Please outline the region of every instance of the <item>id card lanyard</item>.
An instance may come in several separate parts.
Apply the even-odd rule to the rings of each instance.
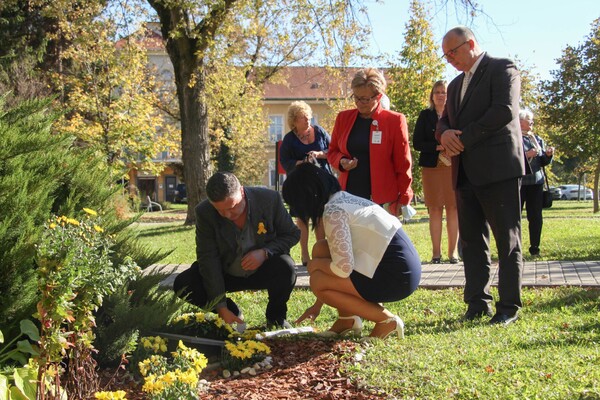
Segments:
[[[372,125],[374,126],[374,130],[372,131],[371,140],[371,144],[381,144],[382,142],[382,132],[383,131],[379,130],[378,122],[377,120],[373,120]]]

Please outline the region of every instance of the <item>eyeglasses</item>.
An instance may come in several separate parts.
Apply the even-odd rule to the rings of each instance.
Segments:
[[[468,43],[468,40],[467,40],[442,55],[442,57],[443,57],[447,58],[451,56],[454,57],[458,49],[463,46],[463,45]]]
[[[371,102],[371,101],[375,99],[380,95],[378,94],[375,95],[370,97],[359,97],[355,95],[352,95],[353,100],[358,103],[367,104]]]

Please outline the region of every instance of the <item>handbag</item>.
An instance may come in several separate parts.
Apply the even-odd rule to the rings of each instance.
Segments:
[[[542,208],[547,209],[547,208],[551,208],[553,203],[553,196],[551,192],[549,190],[549,186],[547,176],[545,172],[545,169],[542,167],[543,172],[546,186],[543,191]]]

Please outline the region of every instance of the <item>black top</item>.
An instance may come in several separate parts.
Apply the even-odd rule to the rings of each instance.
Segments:
[[[439,152],[436,148],[438,143],[435,137],[435,132],[438,119],[436,110],[426,109],[421,111],[417,120],[413,136],[413,145],[414,149],[420,152],[419,159],[419,166],[426,167],[437,167]]]
[[[366,119],[358,116],[349,134],[347,142],[347,149],[351,156],[358,159],[357,167],[349,171],[346,186],[346,191],[352,194],[366,199],[371,200],[371,186],[370,163],[370,131],[373,120],[370,118]]]

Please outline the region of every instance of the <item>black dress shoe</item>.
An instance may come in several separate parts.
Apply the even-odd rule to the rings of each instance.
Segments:
[[[430,263],[433,264],[440,264],[441,262],[441,257],[433,257]]]
[[[511,315],[497,312],[492,318],[490,321],[490,324],[498,324],[507,325],[512,323],[518,319],[518,315],[519,314],[515,313]]]
[[[485,316],[491,317],[493,312],[489,309],[484,310],[480,310],[468,309],[464,316],[462,317],[463,321],[473,321],[473,320],[481,318]]]

